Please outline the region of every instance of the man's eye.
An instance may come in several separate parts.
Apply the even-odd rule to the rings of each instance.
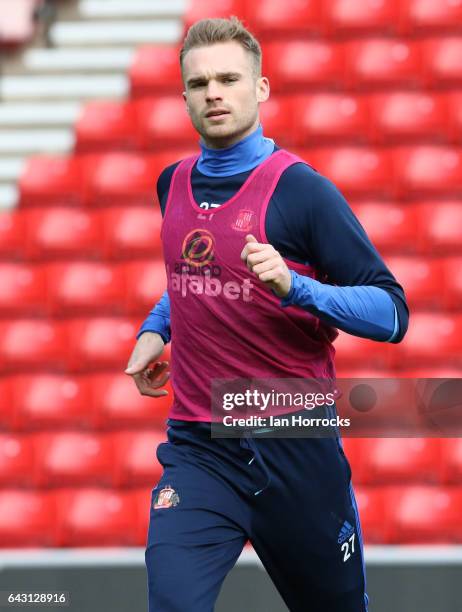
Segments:
[[[224,81],[225,82],[230,83],[228,82],[233,82],[237,81],[237,78],[233,77],[227,77],[229,78],[225,78]]]

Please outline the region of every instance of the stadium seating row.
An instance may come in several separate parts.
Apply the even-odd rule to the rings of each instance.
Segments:
[[[0,218],[0,260],[47,261],[58,258],[80,260],[96,259],[119,260],[148,258],[159,259],[161,252],[160,232],[161,216],[158,207],[152,203],[151,206],[117,206],[99,210],[92,210],[58,206],[33,208],[1,213]],[[462,205],[459,199],[447,200],[437,200],[421,204],[394,204],[388,201],[351,201],[352,208],[367,231],[372,241],[380,251],[387,254],[404,255],[461,255]],[[447,286],[452,274],[455,279],[459,278],[459,272],[447,262],[442,281],[430,274],[429,267],[437,271],[431,258],[420,269],[418,281],[432,278],[438,286]],[[411,276],[404,260],[400,266],[403,279]],[[457,279],[450,291],[460,295],[460,285]],[[120,190],[119,199],[131,197],[130,192]],[[42,194],[47,193],[49,187],[44,183]],[[1,296],[0,301],[6,300],[8,296]],[[426,286],[422,286],[422,292],[427,292]]]
[[[380,33],[386,34],[403,33],[414,35],[430,32],[461,32],[462,8],[457,0],[385,0],[379,1],[369,0],[359,3],[355,0],[287,0],[283,3],[278,0],[262,0],[257,3],[240,0],[196,0],[190,6],[185,17],[186,28],[196,20],[205,16],[220,17],[232,14],[245,17],[249,26],[260,38],[308,33],[322,34],[335,36]]]
[[[141,322],[124,317],[105,317],[76,318],[67,321],[26,318],[0,320],[0,373],[10,373],[22,368],[43,371],[49,370],[61,372],[111,369],[122,370],[132,349],[136,332]],[[394,345],[387,343],[379,343],[342,333],[336,341],[337,363],[340,368],[351,367],[363,368],[365,363],[370,367],[397,368],[444,365],[458,367],[462,366],[462,314],[436,314],[428,312],[417,312],[412,316],[405,343]]]
[[[316,89],[339,89],[343,91],[356,91],[402,87],[408,89],[426,88],[435,89],[461,86],[462,82],[462,69],[459,59],[462,52],[462,35],[453,35],[428,38],[418,41],[406,38],[375,37],[344,42],[339,41],[331,42],[325,39],[298,38],[293,40],[282,40],[262,44],[263,60],[263,72],[270,80],[272,91],[283,93]],[[178,64],[178,52],[177,48],[153,47],[141,47],[134,59],[129,71],[131,96],[135,97],[164,92],[181,93],[182,87]]]
[[[295,150],[300,156],[321,173],[327,176],[350,198],[365,198],[369,197],[410,199],[415,198],[431,198],[445,196],[459,196],[462,191],[462,153],[460,147],[448,146],[420,145],[389,148],[365,146],[342,146]],[[31,157],[19,182],[21,206],[52,204],[105,206],[119,204],[140,205],[151,204],[155,198],[155,185],[162,168],[185,156],[185,150],[171,150],[167,153],[147,155],[124,152],[74,157],[68,159],[40,157]]]
[[[106,434],[76,431],[38,433],[33,435],[0,434],[0,487],[21,487],[48,488],[68,486],[95,486],[128,487],[147,486],[158,481],[162,473],[162,467],[156,458],[156,447],[167,439],[164,430],[152,430],[128,431]]]
[[[127,488],[148,485],[160,479],[162,467],[156,458],[155,452],[158,445],[167,440],[163,428],[155,429],[150,429],[105,433],[75,431],[44,432],[29,434],[0,433],[0,487],[39,487],[44,489],[66,486],[104,486]],[[439,439],[435,438],[343,438],[343,444],[353,472],[354,484],[368,485],[429,484],[462,484],[462,440],[458,438]]]
[[[124,491],[92,487],[75,489],[66,487],[55,491],[30,491],[11,488],[0,491],[0,541],[2,547],[41,546],[92,546],[145,545],[148,524],[151,489],[147,487]],[[366,543],[462,543],[462,529],[460,519],[462,508],[462,487],[417,486],[356,487],[356,495]]]
[[[373,144],[462,143],[462,90],[447,93],[427,93],[407,91],[395,91],[384,93],[351,95],[344,93],[317,93],[282,96],[273,96],[260,107],[261,119],[266,135],[272,137],[279,145],[308,146],[343,142],[355,144]],[[76,151],[85,153],[103,151],[131,149],[152,150],[181,145],[192,145],[198,139],[180,96],[163,96],[126,102],[104,101],[87,103],[76,124]]]
[[[50,260],[71,258],[75,259],[90,258],[130,259],[143,257],[155,259],[159,258],[161,249],[160,238],[161,215],[158,207],[151,203],[151,206],[113,207],[100,211],[92,211],[60,206],[5,212],[0,215],[0,256],[9,259],[16,257],[34,260],[46,259]]]
[[[145,315],[166,289],[165,267],[162,260],[133,260],[123,263],[107,263],[87,261],[78,261],[38,264],[16,263],[0,263],[0,317],[11,317],[37,314],[59,316],[134,314]],[[388,256],[386,261],[395,276],[406,290],[407,299],[411,309],[462,310],[462,255],[437,259],[412,256]],[[401,236],[395,232],[396,248],[400,247],[398,240]],[[394,246],[389,236],[385,247]],[[380,247],[385,244],[379,240]]]
[[[127,428],[155,427],[161,429],[165,428],[165,421],[172,399],[170,383],[165,387],[169,390],[169,395],[153,399],[142,395],[138,391],[133,380],[119,369],[115,372],[90,373],[85,375],[75,375],[44,373],[14,374],[10,376],[0,377],[0,429],[7,431],[31,431],[73,429],[87,430],[120,430]],[[162,358],[169,359],[170,350],[168,345]]]
[[[52,263],[43,265],[32,265],[12,263],[0,263],[0,285],[3,289],[0,295],[0,315],[16,316],[20,313],[57,315],[102,314],[130,314],[137,313],[144,315],[162,295],[166,287],[165,268],[162,260],[132,260],[123,264],[110,265],[105,263],[85,261]]]

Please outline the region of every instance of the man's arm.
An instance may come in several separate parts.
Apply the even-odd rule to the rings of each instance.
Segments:
[[[288,259],[309,264],[328,276],[325,284],[292,272],[290,280],[290,293],[278,294],[284,297],[282,306],[297,305],[308,310],[327,323],[352,334],[376,340],[398,342],[403,338],[407,330],[409,313],[403,289],[386,266],[344,198],[332,182],[304,164],[294,164],[283,173],[269,207],[265,225],[268,238]]]

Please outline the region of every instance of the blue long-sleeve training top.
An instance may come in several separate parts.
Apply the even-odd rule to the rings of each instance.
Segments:
[[[343,196],[331,181],[304,163],[296,163],[283,172],[268,205],[265,221],[267,239],[283,257],[296,262],[309,264],[327,276],[327,283],[322,283],[291,271],[292,282],[290,292],[281,302],[281,306],[296,305],[309,311],[327,323],[351,334],[380,341],[400,342],[407,331],[409,313],[403,289],[386,266]],[[231,198],[240,188],[255,166],[278,148],[269,139],[263,138],[261,127],[242,141],[225,150],[211,150],[201,144],[203,155],[192,171],[192,187],[195,199],[206,209],[216,207]],[[167,291],[153,309],[139,330],[137,337],[146,331],[158,332],[166,343],[170,340],[170,305]],[[177,163],[166,168],[158,178],[157,193],[162,212],[164,212],[171,180]]]

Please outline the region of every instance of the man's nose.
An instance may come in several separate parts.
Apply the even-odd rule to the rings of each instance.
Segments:
[[[206,98],[208,102],[213,101],[218,99],[222,100],[222,95],[221,88],[219,84],[212,80],[210,80],[207,87],[206,94]]]

